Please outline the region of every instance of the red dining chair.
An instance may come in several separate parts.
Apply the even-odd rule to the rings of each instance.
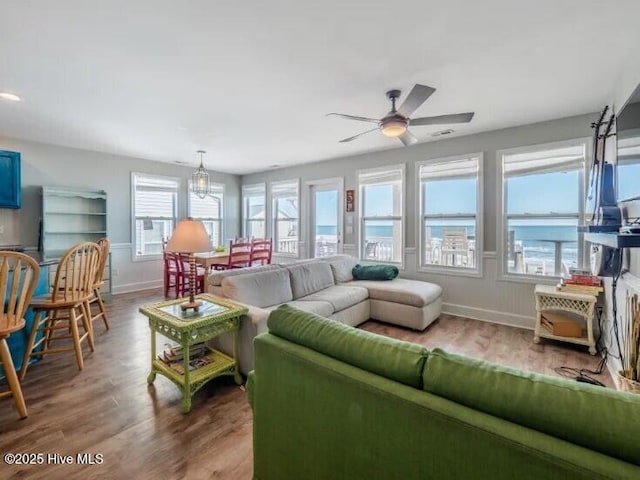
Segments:
[[[254,239],[252,243],[251,261],[251,265],[265,265],[271,263],[272,253],[272,239]]]
[[[252,242],[232,242],[230,244],[228,262],[226,266],[227,269],[240,268],[244,268],[251,265]]]
[[[164,294],[166,299],[169,295],[169,290],[173,288],[175,291],[175,297],[177,298],[181,296],[182,290],[181,267],[182,268],[181,262],[179,256],[174,253],[163,252],[164,274]]]

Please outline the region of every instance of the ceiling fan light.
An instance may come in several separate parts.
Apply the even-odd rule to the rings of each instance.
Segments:
[[[402,135],[406,132],[407,128],[406,122],[399,120],[393,120],[386,122],[382,125],[381,130],[384,135],[388,137],[398,137]]]

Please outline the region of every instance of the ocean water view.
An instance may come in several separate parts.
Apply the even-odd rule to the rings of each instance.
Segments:
[[[556,245],[561,245],[562,251],[562,261],[569,267],[576,267],[578,263],[577,226],[567,225],[526,225],[509,227],[514,233],[516,245],[521,242],[522,248],[525,258],[553,264]],[[392,238],[393,226],[389,225],[367,225],[365,233],[365,238]],[[316,230],[316,235],[336,236],[336,226],[325,225],[317,225]],[[453,226],[436,225],[430,226],[432,239],[442,239],[443,230]],[[475,238],[475,227],[467,226],[467,236],[470,240]]]

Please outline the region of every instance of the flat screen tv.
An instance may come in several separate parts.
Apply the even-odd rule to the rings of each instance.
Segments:
[[[618,114],[616,120],[617,144],[617,198],[618,202],[640,199],[640,86],[638,86],[623,108]]]

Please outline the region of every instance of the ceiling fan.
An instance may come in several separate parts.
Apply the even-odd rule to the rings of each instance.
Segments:
[[[343,118],[377,124],[377,127],[340,141],[340,143],[350,142],[363,135],[379,130],[386,136],[399,138],[404,145],[411,145],[419,140],[408,130],[408,126],[439,125],[445,124],[468,123],[473,119],[474,112],[425,117],[410,119],[411,114],[418,108],[434,93],[436,89],[425,85],[416,84],[413,88],[400,107],[396,110],[396,100],[401,96],[401,91],[396,89],[385,92],[392,105],[392,110],[381,119],[377,119],[336,113],[330,113],[326,116],[337,116]]]

